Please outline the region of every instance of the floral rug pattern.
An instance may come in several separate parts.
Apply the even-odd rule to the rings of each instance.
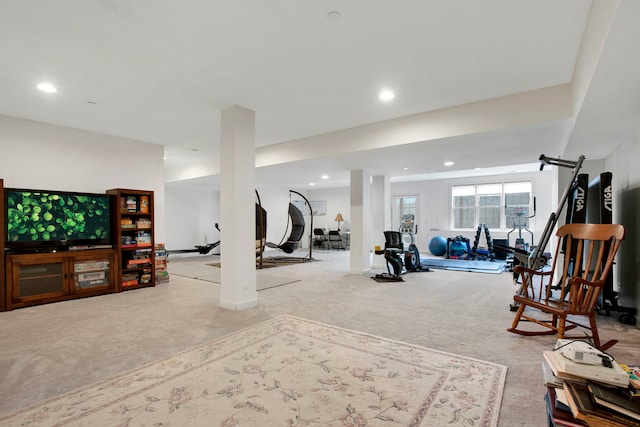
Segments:
[[[123,374],[113,379],[77,390],[0,420],[2,426],[52,426],[79,425],[114,426],[377,426],[496,426],[506,373],[506,366],[437,351],[290,316],[281,316]]]

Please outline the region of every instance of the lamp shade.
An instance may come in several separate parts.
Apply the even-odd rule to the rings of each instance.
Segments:
[[[333,220],[336,221],[343,222],[344,220],[344,219],[341,213],[339,213],[335,216],[337,217]]]

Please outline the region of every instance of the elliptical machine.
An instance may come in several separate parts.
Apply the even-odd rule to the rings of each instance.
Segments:
[[[399,229],[403,242],[408,239],[408,250],[403,251],[404,261],[404,265],[407,271],[420,271],[422,267],[421,266],[419,250],[416,245],[414,236],[417,234],[417,226],[415,223],[415,215],[411,214],[405,214],[403,216],[401,225]],[[425,271],[429,271],[427,267]]]
[[[533,201],[533,214],[529,216],[525,217],[525,209],[522,207],[515,208],[512,216],[513,220],[513,229],[507,233],[507,242],[510,243],[510,236],[517,228],[518,232],[518,237],[516,238],[514,247],[521,250],[527,250],[534,247],[534,234],[527,226],[528,220],[536,216],[536,199],[534,196]],[[529,246],[526,244],[522,234],[523,229],[531,235],[531,245]],[[507,212],[508,206],[505,202],[505,212]]]
[[[525,209],[521,207],[514,208],[513,215],[511,215],[513,219],[513,229],[507,233],[507,245],[510,245],[510,236],[517,228],[518,232],[518,236],[515,241],[514,248],[522,253],[529,253],[530,249],[534,248],[534,234],[528,227],[528,220],[536,216],[536,199],[534,196],[533,201],[533,214],[525,217]],[[520,260],[516,257],[512,257],[508,263],[510,271],[513,271],[516,265],[520,264]],[[523,229],[531,235],[531,244],[526,243],[522,233]],[[514,272],[513,278],[516,283],[519,278],[518,274]],[[505,201],[505,213],[508,212],[508,206]]]

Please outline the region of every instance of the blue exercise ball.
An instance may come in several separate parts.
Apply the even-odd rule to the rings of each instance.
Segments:
[[[436,256],[441,256],[445,255],[447,247],[447,239],[441,236],[434,236],[429,243],[428,248],[431,253]]]

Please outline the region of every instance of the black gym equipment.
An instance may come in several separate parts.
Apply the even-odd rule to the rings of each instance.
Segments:
[[[373,279],[377,281],[392,281],[403,282],[402,274],[408,272],[427,272],[431,271],[429,268],[422,266],[419,251],[417,247],[414,243],[410,243],[407,249],[404,248],[403,235],[400,231],[384,231],[385,241],[385,246],[383,250],[374,251],[375,253],[384,255],[387,267],[387,273],[376,274]]]
[[[529,219],[535,217],[536,213],[536,199],[534,196],[533,201],[533,214],[525,217],[525,212],[524,208],[514,208],[512,217],[513,221],[513,229],[507,233],[507,241],[510,242],[510,236],[517,228],[518,232],[518,237],[516,238],[514,247],[524,250],[528,250],[528,248],[534,246],[534,234],[528,227]],[[527,245],[522,235],[522,231],[523,229],[531,235],[531,246]],[[505,213],[508,212],[508,206],[505,202]]]
[[[171,250],[167,250],[167,254],[178,253],[198,253],[202,255],[206,255],[212,250],[220,245],[220,239],[216,242],[204,245],[196,245],[193,249]],[[218,223],[215,223],[215,227],[219,232],[220,230]]]
[[[512,230],[508,232],[506,238],[508,247],[510,247],[510,236],[517,228],[518,234],[513,247],[521,251],[528,253],[534,246],[534,233],[528,228],[529,220],[530,219],[536,216],[536,199],[534,196],[533,201],[533,214],[525,217],[525,209],[521,207],[517,208],[513,208],[513,214],[511,215],[513,222],[513,226]],[[516,257],[511,257],[508,262],[509,270],[513,272],[516,265],[520,265],[520,260]],[[531,240],[531,244],[526,243],[522,235],[522,231],[523,229],[530,234]],[[519,283],[519,275],[514,272],[513,279],[515,283]],[[508,205],[505,200],[505,214],[508,214]]]
[[[492,238],[491,237],[489,229],[485,224],[480,224],[477,229],[473,245],[471,251],[469,255],[469,259],[476,260],[493,260],[495,257],[495,252]],[[485,238],[487,245],[487,250],[479,250],[479,243],[483,228],[485,232]]]
[[[596,223],[611,224],[613,220],[613,205],[612,172],[603,172],[588,184],[587,211],[587,222],[592,223]],[[609,316],[611,311],[622,313],[619,318],[620,322],[632,325],[636,325],[636,308],[632,307],[624,307],[619,305],[619,294],[614,290],[613,283],[613,276],[609,275],[603,287],[600,302],[597,307],[599,313]]]

